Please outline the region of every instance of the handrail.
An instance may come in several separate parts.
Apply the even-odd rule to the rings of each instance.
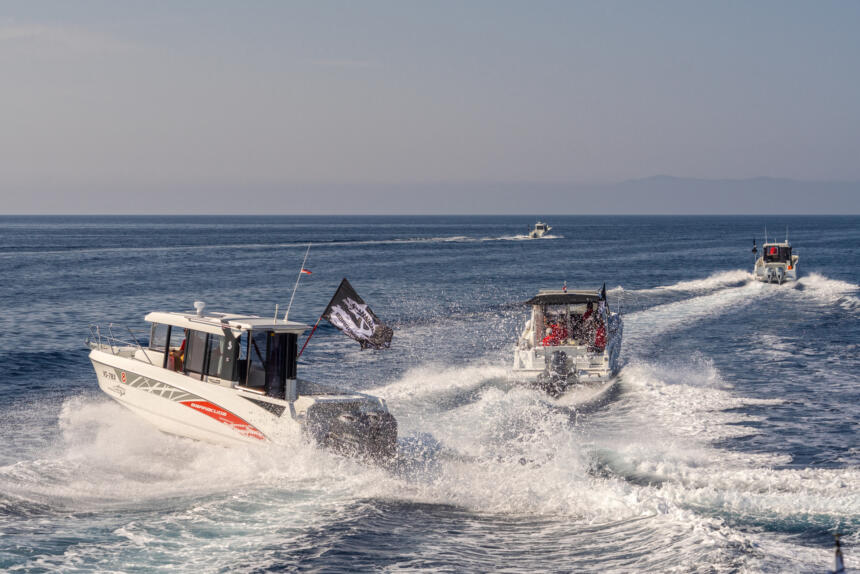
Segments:
[[[120,338],[114,335],[112,331],[113,322],[108,325],[108,334],[101,334],[100,324],[92,324],[88,325],[90,336],[87,341],[90,346],[102,351],[110,351],[112,355],[117,355],[122,348],[135,347],[143,352],[144,356],[149,363],[153,364],[146,351],[142,346],[134,334],[132,330],[126,327],[132,339],[131,341]]]
[[[144,356],[150,364],[153,364],[151,360],[149,359],[148,355],[144,350],[133,333],[130,328],[126,327],[130,335],[134,341],[137,345],[139,350],[142,351]]]

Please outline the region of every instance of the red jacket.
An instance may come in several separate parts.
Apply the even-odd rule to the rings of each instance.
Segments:
[[[594,346],[600,348],[604,348],[606,344],[606,339],[605,328],[602,324],[598,326],[595,335]]]
[[[550,330],[550,334],[543,338],[542,343],[543,346],[558,346],[562,341],[568,337],[568,333],[566,329],[556,324],[549,325]]]

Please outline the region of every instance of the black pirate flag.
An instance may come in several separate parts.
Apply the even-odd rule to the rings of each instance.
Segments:
[[[382,323],[355,291],[345,277],[324,312],[322,317],[351,338],[359,342],[362,349],[370,348],[379,349],[389,348],[393,335],[393,330]]]

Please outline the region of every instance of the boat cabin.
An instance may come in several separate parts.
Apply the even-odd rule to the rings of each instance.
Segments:
[[[767,243],[762,246],[762,257],[764,263],[791,263],[792,248],[786,243],[779,243],[771,244]]]
[[[289,399],[289,388],[296,389],[298,336],[307,330],[307,326],[300,323],[233,314],[216,313],[197,314],[193,313],[151,312],[144,319],[152,324],[149,345],[145,353],[150,362],[161,361],[160,367],[196,378],[230,387],[235,387],[276,398]]]
[[[607,304],[600,291],[584,290],[569,291],[542,290],[525,304],[532,304],[532,331],[534,338],[530,343],[535,347],[565,345],[605,346]],[[596,331],[603,329],[603,341],[595,341]]]

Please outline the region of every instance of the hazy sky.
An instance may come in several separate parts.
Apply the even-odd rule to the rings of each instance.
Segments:
[[[100,211],[100,198],[110,193],[118,211],[128,197],[128,211],[161,212],[174,192],[203,199],[208,188],[234,190],[215,200],[239,199],[243,212],[307,212],[315,189],[344,190],[352,184],[402,186],[403,193],[424,193],[434,182],[484,184],[613,182],[662,174],[702,178],[784,177],[806,180],[860,180],[860,2],[715,1],[645,2],[434,1],[350,2],[122,2],[0,2],[0,212]],[[256,187],[288,190],[256,209],[241,192]],[[152,208],[141,207],[141,194],[152,199]]]

